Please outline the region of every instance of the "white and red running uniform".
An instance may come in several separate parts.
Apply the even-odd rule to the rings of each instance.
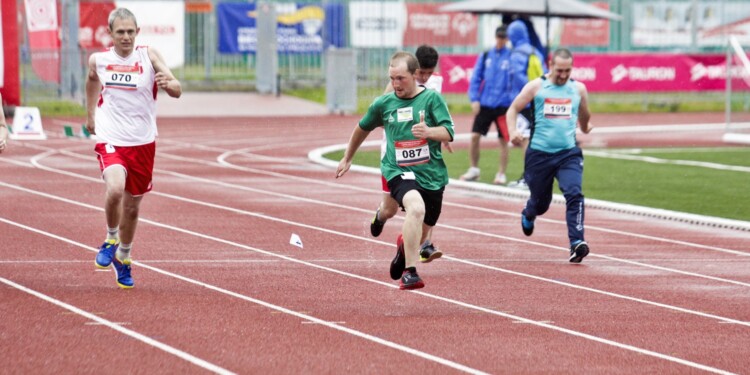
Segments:
[[[96,71],[102,87],[95,114],[95,130],[98,141],[95,148],[102,172],[113,166],[120,166],[125,169],[127,177],[125,189],[134,196],[142,195],[152,190],[152,178],[155,153],[155,140],[157,136],[156,113],[156,105],[157,87],[155,83],[155,71],[150,59],[147,47],[139,46],[127,57],[121,57],[115,52],[113,47],[106,51],[94,54],[96,62]]]

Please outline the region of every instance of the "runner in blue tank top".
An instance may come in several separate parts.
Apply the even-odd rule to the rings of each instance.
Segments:
[[[530,143],[525,156],[525,179],[530,191],[530,196],[520,218],[524,235],[530,236],[533,232],[535,218],[547,212],[552,199],[553,182],[556,178],[566,201],[566,219],[570,244],[570,262],[579,263],[589,252],[589,247],[584,238],[584,197],[582,193],[583,159],[582,150],[576,145],[576,127],[578,123],[583,133],[589,133],[593,127],[589,122],[591,116],[587,103],[587,91],[584,84],[570,79],[573,62],[573,57],[569,50],[561,48],[553,53],[549,73],[526,84],[507,112],[506,119],[508,123],[515,123],[519,112],[533,100],[535,111],[535,122],[532,126]],[[510,132],[510,140],[517,145],[523,141],[523,136],[511,127]]]

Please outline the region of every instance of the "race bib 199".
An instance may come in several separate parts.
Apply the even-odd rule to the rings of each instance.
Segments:
[[[544,114],[545,118],[556,119],[570,119],[572,115],[572,99],[560,99],[546,98],[544,102]]]
[[[429,146],[427,140],[407,140],[403,141],[396,141],[395,144],[396,162],[400,167],[417,165],[429,162],[430,158]]]

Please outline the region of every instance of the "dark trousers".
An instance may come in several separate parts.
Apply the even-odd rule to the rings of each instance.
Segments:
[[[568,236],[571,244],[579,240],[584,240],[584,197],[582,193],[583,159],[582,150],[578,147],[554,153],[548,153],[528,148],[525,157],[525,168],[524,177],[530,191],[530,196],[522,213],[529,219],[533,220],[538,216],[543,215],[549,208],[553,193],[553,184],[555,177],[566,200],[566,219],[568,230]]]

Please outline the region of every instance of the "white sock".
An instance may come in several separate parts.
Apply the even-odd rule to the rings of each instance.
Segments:
[[[119,240],[119,227],[109,228],[108,226],[107,231],[107,236],[106,240]]]
[[[132,244],[133,243],[129,244],[121,244],[116,252],[116,257],[121,261],[123,261],[127,259],[130,259],[130,255]]]

